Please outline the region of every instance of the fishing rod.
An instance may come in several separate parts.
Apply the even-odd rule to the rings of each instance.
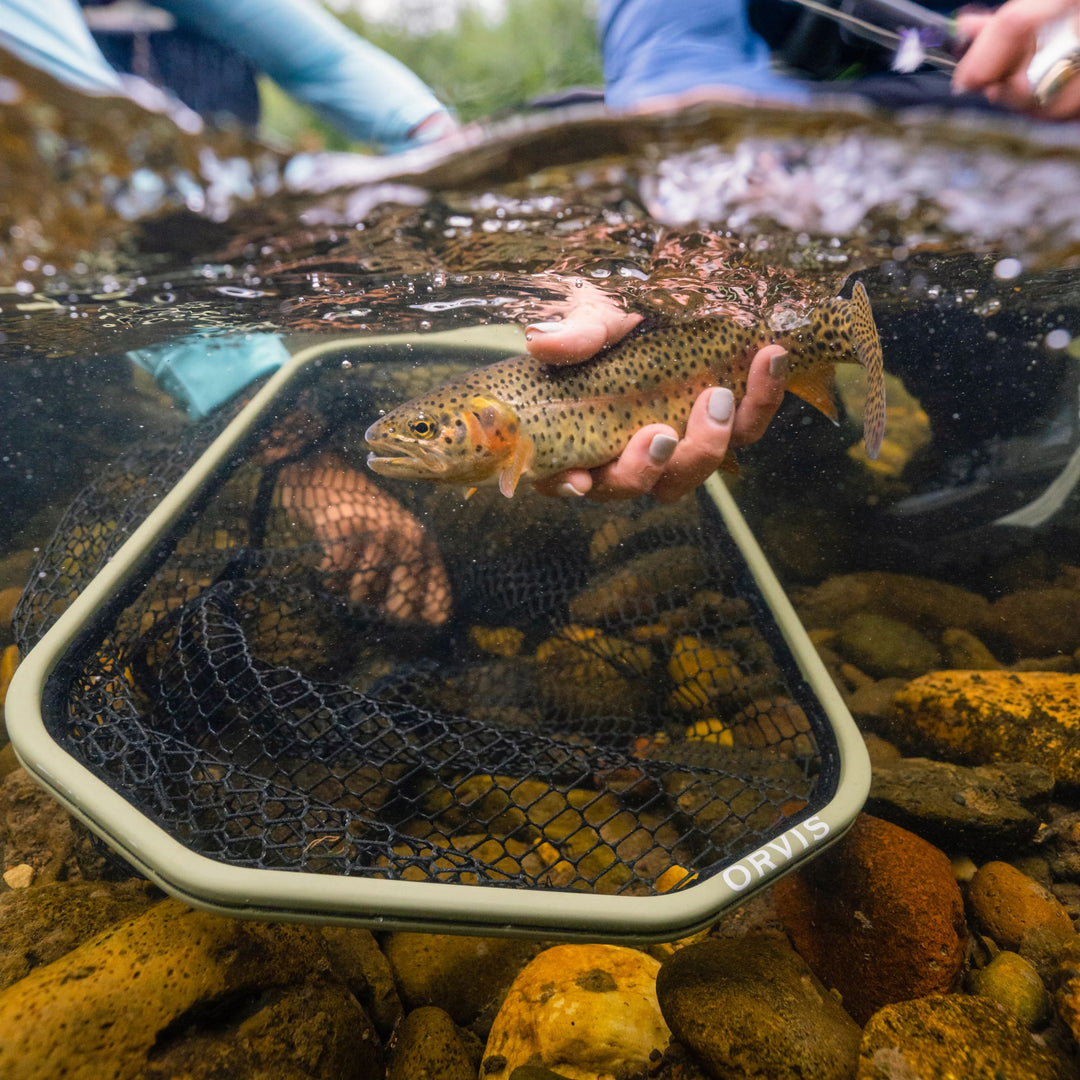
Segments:
[[[902,72],[913,71],[924,63],[949,71],[957,66],[958,60],[949,50],[962,50],[968,43],[960,36],[955,18],[926,8],[912,0],[842,0],[839,7],[833,8],[824,0],[787,0],[835,22],[854,34],[894,50],[893,69]],[[1038,32],[1036,49],[1026,72],[1033,97],[1040,106],[1047,106],[1069,82],[1080,74],[1080,36],[1076,14],[1072,13],[1050,21]]]
[[[899,70],[913,70],[924,62],[945,70],[956,68],[957,60],[946,51],[947,46],[959,42],[955,20],[909,0],[843,0],[842,6],[834,8],[822,0],[788,0],[832,20],[856,35],[892,49],[895,55],[894,66]]]

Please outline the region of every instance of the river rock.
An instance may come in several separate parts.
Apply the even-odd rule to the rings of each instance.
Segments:
[[[607,945],[558,945],[539,954],[517,975],[490,1030],[480,1072],[486,1080],[508,1080],[519,1066],[530,1064],[547,1068],[570,1080],[612,1080],[644,1069],[653,1054],[667,1046],[670,1035],[657,1002],[655,982],[660,963],[639,950]]]
[[[190,909],[176,900],[167,900],[87,941],[51,964],[37,968],[0,994],[0,1074],[27,1080],[52,1080],[55,1076],[132,1078],[149,1076],[238,1077],[265,1075],[269,1066],[276,1077],[374,1078],[381,1073],[381,1053],[373,1027],[346,987],[334,978],[317,932],[304,928],[233,920]]]
[[[980,636],[991,623],[991,604],[987,599],[971,591],[936,580],[903,574],[871,571],[831,577],[817,587],[795,595],[795,605],[805,625],[810,628],[837,628],[850,616],[857,612],[867,612],[900,620],[933,637],[948,627],[958,627]]]
[[[657,982],[657,993],[663,1013],[676,1039],[693,1053],[709,1075],[719,1080],[750,1076],[759,1080],[848,1080],[853,1071],[859,1043],[859,1028],[785,941],[772,937],[747,936],[735,939],[713,939],[681,949],[663,964]]]
[[[384,943],[384,951],[392,969],[405,1007],[410,1010],[429,1005],[440,1007],[460,1026],[478,1026],[480,1034],[486,1033],[507,989],[527,962],[535,956],[539,948],[537,944],[519,939],[395,932]]]
[[[652,653],[647,647],[601,633],[593,628],[572,624],[538,646],[536,654],[540,698],[548,708],[573,717],[588,716],[634,715],[644,695],[652,662]]]
[[[2,709],[6,702],[8,690],[21,660],[20,650],[16,644],[9,644],[5,646],[0,645],[0,718],[2,718]]]
[[[394,1045],[389,1058],[386,1080],[475,1080],[479,1066],[480,1048],[475,1036],[461,1031],[445,1011],[428,1005],[412,1011],[396,1029]]]
[[[361,1004],[381,1035],[388,1036],[404,1012],[390,964],[370,931],[352,927],[326,926],[320,928],[327,954],[334,970]]]
[[[47,793],[31,779],[25,769],[19,767],[7,775],[0,784],[0,839],[4,844],[4,858],[7,865],[29,864],[34,870],[33,880],[39,885],[54,881],[100,877],[104,866],[103,856],[93,845],[89,832]]]
[[[937,844],[955,849],[986,843],[1017,843],[1033,837],[1041,821],[1025,804],[1047,799],[1054,786],[1054,779],[1046,770],[1019,762],[992,766],[967,767],[920,758],[906,758],[874,767],[867,811],[908,829]]]
[[[1005,862],[991,861],[981,866],[969,886],[968,897],[973,913],[986,933],[1003,949],[1018,949],[1028,934],[1037,931],[1066,942],[1074,936],[1072,921],[1063,907],[1050,891],[1033,879]]]
[[[849,1013],[862,1024],[884,1004],[949,990],[956,982],[963,962],[966,933],[962,898],[946,855],[913,833],[863,813],[846,838],[801,870],[779,881],[775,887],[777,909],[797,949],[824,984],[839,991]]]
[[[1074,786],[1080,783],[1080,675],[1037,672],[986,671],[940,671],[912,681],[894,697],[893,713],[883,733],[908,753],[923,753],[967,764],[987,764],[998,761],[1023,761],[1045,768],[1057,780]]]
[[[994,670],[1002,668],[1003,664],[996,659],[984,643],[969,631],[954,627],[950,627],[943,632],[941,638],[941,646],[946,666],[950,668],[978,670]]]
[[[10,586],[4,587],[0,583],[0,649],[5,648],[13,642],[13,638],[11,624],[16,606],[21,596],[22,588],[18,586]]]
[[[570,617],[578,623],[593,624],[608,621],[621,623],[638,618],[648,618],[689,598],[707,578],[704,556],[697,545],[683,545],[654,550],[635,557],[616,569],[594,576],[582,591],[569,602]]]
[[[170,1037],[159,1037],[150,1060],[137,1075],[139,1080],[290,1080],[383,1080],[384,1072],[381,1049],[372,1025],[354,998],[342,984],[315,980],[294,986],[264,990],[236,1008],[226,1003],[215,1007],[210,1023],[201,1031],[182,1028]]]
[[[1018,590],[995,601],[992,606],[992,627],[996,638],[1009,648],[1014,658],[1047,656],[1059,653],[1071,653],[1080,646],[1080,590],[1060,587],[1045,587]]]
[[[1022,1080],[1066,1080],[1076,1075],[1072,1065],[1031,1034],[1020,1022],[995,1005],[979,997],[948,994],[892,1004],[881,1009],[866,1024],[859,1053],[857,1080]]]
[[[160,899],[160,894],[146,881],[131,879],[120,883],[92,881],[82,882],[49,883],[30,889],[14,890],[0,895],[0,990],[26,976],[32,969],[52,962],[110,926],[142,912]]]
[[[845,696],[845,701],[854,718],[869,721],[885,721],[892,715],[893,703],[896,693],[907,685],[908,680],[897,677],[882,679],[860,686]]]
[[[1080,937],[1073,940],[1059,956],[1053,972],[1054,1002],[1058,1015],[1069,1030],[1075,1042],[1080,1046]]]
[[[872,769],[883,768],[894,765],[903,759],[899,750],[890,742],[870,732],[863,731],[862,735],[864,743]]]
[[[1037,838],[1040,850],[1046,860],[1052,877],[1059,881],[1080,881],[1080,811],[1053,804],[1049,807],[1049,821],[1045,822]]]
[[[912,678],[940,666],[941,658],[938,649],[922,633],[903,622],[887,616],[870,612],[858,612],[846,618],[839,628],[839,644],[842,654],[860,669],[877,678],[895,677]]]
[[[998,953],[984,969],[972,971],[969,978],[971,992],[998,1004],[1028,1028],[1034,1030],[1045,1026],[1052,1008],[1050,996],[1034,966],[1019,954],[1007,950]]]

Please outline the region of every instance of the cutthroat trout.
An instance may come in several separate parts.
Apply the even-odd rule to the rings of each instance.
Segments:
[[[468,373],[396,408],[370,426],[365,435],[371,449],[367,465],[379,475],[479,486],[497,482],[502,493],[510,498],[521,480],[538,480],[572,468],[592,468],[615,459],[638,428],[659,421],[684,434],[691,408],[701,392],[711,386],[729,386],[737,403],[745,393],[749,365],[756,352],[767,343],[781,344],[789,353],[788,389],[837,421],[832,382],[836,362],[860,363],[867,371],[868,383],[863,436],[868,454],[876,458],[885,428],[885,399],[882,352],[868,297],[861,283],[855,283],[852,299],[833,298],[812,309],[804,324],[777,333],[763,321],[747,328],[721,316],[669,327],[627,339],[579,365],[549,367],[524,354]]]

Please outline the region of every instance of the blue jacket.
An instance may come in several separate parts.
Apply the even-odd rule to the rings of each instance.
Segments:
[[[682,93],[701,87],[716,86],[745,90],[755,96],[802,103],[811,95],[813,84],[796,76],[779,73],[773,69],[769,43],[751,26],[746,0],[601,0],[598,23],[603,53],[607,102],[615,108],[627,108],[652,97]],[[773,11],[774,23],[799,14],[799,7],[777,3]],[[947,12],[956,6],[955,0],[927,0],[923,6]],[[947,80],[939,76],[948,97]],[[761,26],[760,6],[755,18]],[[774,45],[781,30],[770,38]],[[848,88],[860,90],[855,82]]]
[[[444,108],[428,87],[402,63],[351,32],[314,0],[154,0],[155,6],[168,10],[181,26],[196,30],[238,51],[292,95],[315,109],[347,135],[394,150],[408,145],[408,133],[423,120]],[[0,0],[0,46],[65,82],[93,93],[123,93],[123,83],[96,46],[75,0]]]

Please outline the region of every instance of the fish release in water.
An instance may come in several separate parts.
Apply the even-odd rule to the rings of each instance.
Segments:
[[[572,468],[590,469],[614,460],[639,428],[654,422],[668,423],[682,437],[695,399],[708,387],[729,386],[737,403],[745,393],[749,364],[758,350],[771,342],[788,349],[788,389],[837,421],[833,389],[835,363],[859,363],[866,369],[868,382],[863,435],[869,457],[877,457],[885,427],[885,394],[882,352],[868,297],[861,283],[855,283],[852,299],[832,298],[811,309],[803,324],[777,332],[764,321],[745,327],[725,317],[707,318],[630,337],[581,364],[553,367],[522,354],[473,371],[393,409],[367,429],[368,467],[383,476],[479,486],[497,482],[502,493],[510,498],[521,480],[537,481]]]

